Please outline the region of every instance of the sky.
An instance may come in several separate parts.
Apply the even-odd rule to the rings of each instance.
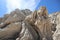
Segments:
[[[50,14],[54,12],[60,11],[60,0],[41,0],[41,2],[37,5],[36,9],[39,9],[41,5],[42,6],[46,6],[47,9],[49,14]]]
[[[49,14],[55,12],[60,11],[60,0],[0,0],[0,17],[3,17],[4,14],[9,14],[9,13],[17,8],[22,9],[28,9],[33,10],[31,11],[37,10],[41,7],[39,6],[46,6]]]

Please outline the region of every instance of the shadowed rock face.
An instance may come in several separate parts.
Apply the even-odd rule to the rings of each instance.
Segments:
[[[2,22],[2,18],[0,18],[0,24]]]

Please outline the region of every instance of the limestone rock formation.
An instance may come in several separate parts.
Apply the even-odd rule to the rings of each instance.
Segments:
[[[47,7],[41,7],[39,11],[37,12],[37,16],[38,16],[36,20],[35,25],[39,28],[40,34],[42,38],[42,40],[53,40],[52,35],[52,28],[51,30],[52,26],[52,23],[50,22],[50,18],[48,18],[48,14],[46,8]]]
[[[37,30],[39,34],[42,39],[42,40],[46,39],[44,40],[53,40],[52,36],[53,32],[52,34],[52,27],[54,30],[53,26],[53,22],[52,24],[49,17],[48,18],[48,14],[46,8],[47,7],[41,7],[40,10],[36,11],[34,11],[31,15],[27,16],[25,20],[30,24],[33,25],[37,26],[35,27],[37,28],[33,27],[33,28]]]
[[[60,24],[56,26],[56,30],[53,36],[53,39],[56,40],[60,40]]]
[[[32,11],[28,10],[27,11],[25,10],[23,11],[26,11],[26,13],[27,15],[25,15],[25,13],[22,11],[18,9],[14,10],[16,11],[13,11],[9,14],[5,14],[4,17],[0,18],[0,40],[16,40],[16,39],[19,35],[20,32],[22,28],[21,25],[22,25],[21,22],[22,21],[26,18],[25,17],[30,14],[31,14],[31,12]],[[29,14],[28,15],[27,12],[29,12]]]
[[[57,12],[50,15],[50,16],[52,20],[52,22],[56,24],[56,30],[53,35],[53,39],[56,40],[60,40],[60,12]]]
[[[21,30],[21,23],[19,22],[15,22],[17,23],[12,23],[6,26],[5,28],[1,29],[0,30],[0,40],[14,40],[18,37],[19,33]]]
[[[25,22],[23,23],[22,24],[22,29],[20,33],[19,40],[38,40],[39,35],[38,37],[38,35],[31,25]]]
[[[22,10],[17,9],[13,11],[9,14],[5,14],[4,17],[0,18],[0,40],[60,40],[60,12],[57,12],[52,14],[48,14],[48,12],[46,8],[47,7],[40,7],[40,9],[38,10],[36,10],[33,12],[28,9]]]
[[[37,15],[37,11],[35,10],[33,13],[27,16],[26,15],[25,21],[32,25],[34,25]]]
[[[24,20],[26,16],[25,13],[24,13],[18,9],[14,10],[16,11],[11,12],[10,16],[9,16],[5,22],[6,23],[16,22],[19,21]],[[27,12],[29,11],[25,11]],[[26,13],[26,14],[27,14],[28,13]]]
[[[28,9],[24,9],[26,10],[21,10],[24,14],[25,15],[27,16],[31,14],[33,12]]]

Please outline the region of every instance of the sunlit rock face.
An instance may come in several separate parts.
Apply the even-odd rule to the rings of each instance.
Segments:
[[[19,22],[15,22],[17,23],[12,23],[8,25],[4,28],[0,30],[0,40],[15,40],[18,36],[18,35],[21,30],[21,23]]]
[[[51,30],[52,26],[52,22],[51,24],[50,19],[48,16],[47,10],[46,7],[41,7],[40,10],[37,11],[37,16],[38,16],[36,20],[35,25],[38,27],[41,34],[40,34],[42,38],[42,40],[53,40],[52,35],[52,28]]]
[[[21,27],[22,24],[21,23],[25,18],[26,16],[32,13],[33,12],[27,9],[23,11],[18,9],[17,9],[13,11],[9,14],[5,14],[4,17],[0,18],[0,40],[16,40],[16,39],[19,35],[19,34],[22,29],[22,25]],[[28,14],[27,15],[27,13],[28,13]]]
[[[25,18],[25,22],[26,21],[31,25],[35,25],[37,27],[32,27],[37,30],[40,36],[40,38],[43,38],[40,40],[53,40],[52,35],[53,34],[52,31],[54,30],[51,30],[55,28],[53,28],[53,24],[50,19],[48,15],[48,13],[46,7],[42,7],[37,11],[35,11],[30,15]]]
[[[42,8],[41,6],[39,10],[36,10],[33,12],[28,9],[22,10],[17,9],[13,11],[9,14],[5,14],[4,17],[0,18],[0,40],[60,40],[60,12],[57,12],[52,14],[48,14],[48,12],[46,8],[47,7],[42,6]]]
[[[56,31],[54,32],[53,39],[56,40],[60,40],[60,12],[55,12],[57,13],[51,14],[51,18],[54,20],[52,20],[56,25]]]
[[[15,11],[11,12],[10,16],[9,16],[5,22],[5,23],[9,23],[19,21],[24,20],[26,16],[30,14],[31,14],[31,11],[30,10],[26,10],[22,11],[23,10],[16,9]],[[25,11],[25,12],[24,13],[24,11]],[[29,14],[28,13],[29,11]],[[27,15],[26,15],[26,14],[27,14]]]

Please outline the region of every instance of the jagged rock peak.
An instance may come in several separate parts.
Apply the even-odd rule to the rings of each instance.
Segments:
[[[46,17],[44,18],[48,17],[48,12],[46,8],[47,7],[41,6],[39,10],[37,11],[37,15],[41,17]]]

